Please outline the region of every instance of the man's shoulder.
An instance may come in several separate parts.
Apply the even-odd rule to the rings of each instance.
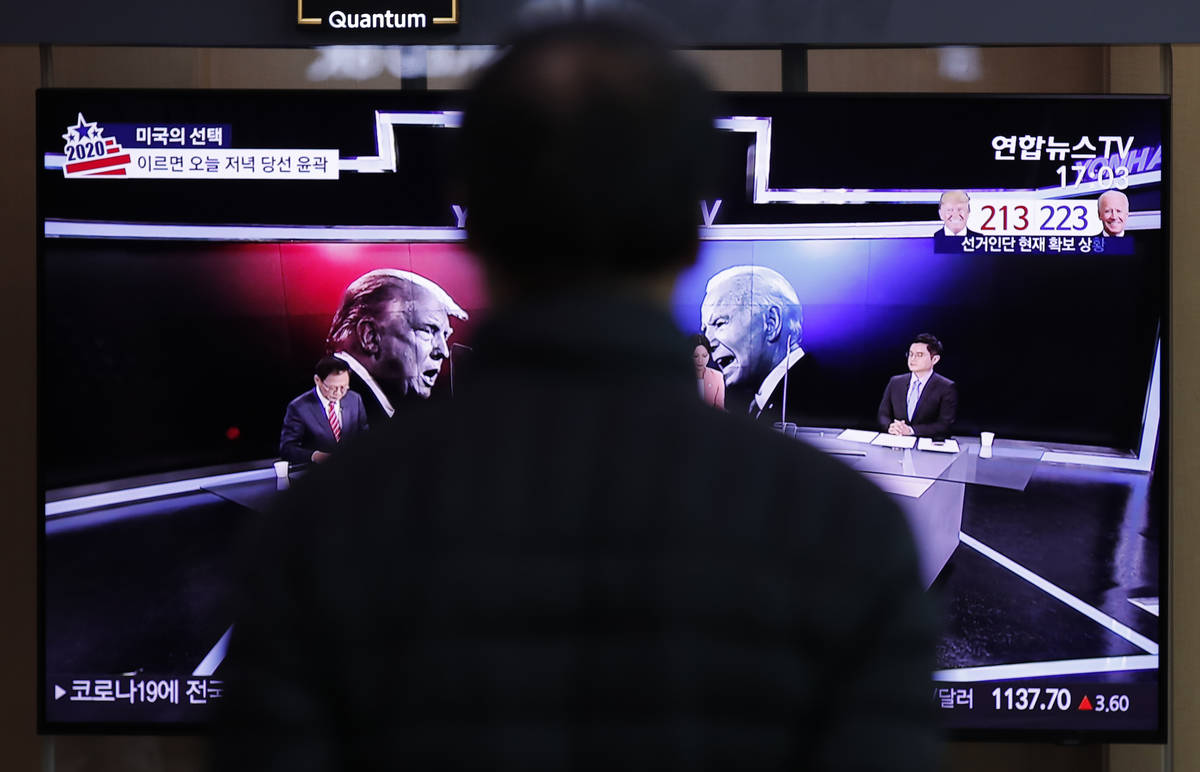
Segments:
[[[658,404],[644,413],[616,414],[604,406],[583,406],[573,425],[589,427],[580,432],[558,414],[545,416],[540,424],[521,423],[521,431],[538,438],[520,458],[497,458],[493,440],[515,430],[513,420],[526,417],[529,411],[495,411],[499,402],[489,395],[488,399],[466,399],[425,405],[399,425],[394,422],[370,432],[319,471],[325,479],[336,477],[339,490],[354,489],[358,509],[365,512],[391,507],[427,479],[460,480],[491,478],[503,467],[506,481],[538,480],[567,464],[600,457],[617,462],[584,465],[570,470],[571,477],[586,481],[603,476],[606,490],[638,490],[643,497],[671,497],[687,486],[681,470],[696,470],[698,476],[718,459],[719,475],[697,485],[709,491],[699,506],[722,507],[714,501],[730,497],[743,507],[753,500],[754,524],[732,518],[728,526],[779,535],[778,541],[808,555],[809,545],[820,543],[850,543],[858,533],[871,532],[902,539],[903,517],[889,497],[844,463],[807,443],[740,416],[713,409],[697,399]],[[670,455],[673,466],[647,478],[645,471]],[[413,437],[438,437],[433,442],[414,442]],[[454,506],[448,499],[439,505]]]
[[[761,427],[763,436],[744,448],[740,454],[742,464],[758,466],[753,476],[772,490],[764,498],[764,505],[776,509],[785,523],[802,523],[809,534],[803,538],[826,544],[844,544],[863,532],[881,536],[883,545],[905,538],[906,522],[895,502],[873,483],[839,459],[806,442]],[[860,547],[864,553],[872,554],[880,547],[880,543]]]
[[[297,408],[305,404],[310,403],[315,401],[315,397],[313,389],[308,389],[290,401],[288,405],[288,409]]]
[[[896,385],[904,385],[906,388],[911,377],[911,373],[903,373],[891,377],[888,383],[889,387]]]
[[[942,386],[951,387],[955,386],[955,382],[952,380],[935,372],[931,376],[930,380],[931,384],[936,384]]]

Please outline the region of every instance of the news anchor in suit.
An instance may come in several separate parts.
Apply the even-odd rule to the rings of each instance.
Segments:
[[[281,458],[291,463],[322,462],[348,437],[367,432],[368,428],[367,414],[360,396],[349,389],[350,374],[348,365],[342,360],[335,357],[324,357],[316,365],[314,376],[314,387],[292,400],[287,407],[281,432],[279,451]]]
[[[956,386],[953,381],[933,372],[933,368],[941,359],[942,345],[936,337],[926,332],[914,337],[907,354],[909,373],[895,376],[889,380],[878,409],[879,427],[890,434],[901,436],[920,436],[941,439],[949,436],[956,419],[958,398]]]

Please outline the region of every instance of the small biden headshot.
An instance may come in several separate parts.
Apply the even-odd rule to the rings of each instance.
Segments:
[[[1103,227],[1103,235],[1107,237],[1124,237],[1126,225],[1129,214],[1129,199],[1123,192],[1115,190],[1108,190],[1097,199],[1097,211]]]

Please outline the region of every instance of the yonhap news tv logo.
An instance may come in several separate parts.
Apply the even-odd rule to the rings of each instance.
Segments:
[[[316,28],[344,31],[418,31],[445,26],[457,26],[459,22],[459,0],[399,0],[399,4],[390,0],[363,1],[347,3],[342,0],[297,0],[297,25],[311,29]]]

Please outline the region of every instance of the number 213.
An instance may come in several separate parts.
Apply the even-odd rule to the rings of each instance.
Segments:
[[[998,213],[1001,219],[999,230],[1009,230],[1008,218],[1009,212],[1008,206],[1003,205],[998,208],[990,205],[985,205],[982,210],[989,215],[980,229],[985,231],[996,230],[996,226],[991,223]],[[1013,230],[1025,230],[1029,224],[1028,217],[1029,209],[1023,205],[1018,205],[1013,208]]]

